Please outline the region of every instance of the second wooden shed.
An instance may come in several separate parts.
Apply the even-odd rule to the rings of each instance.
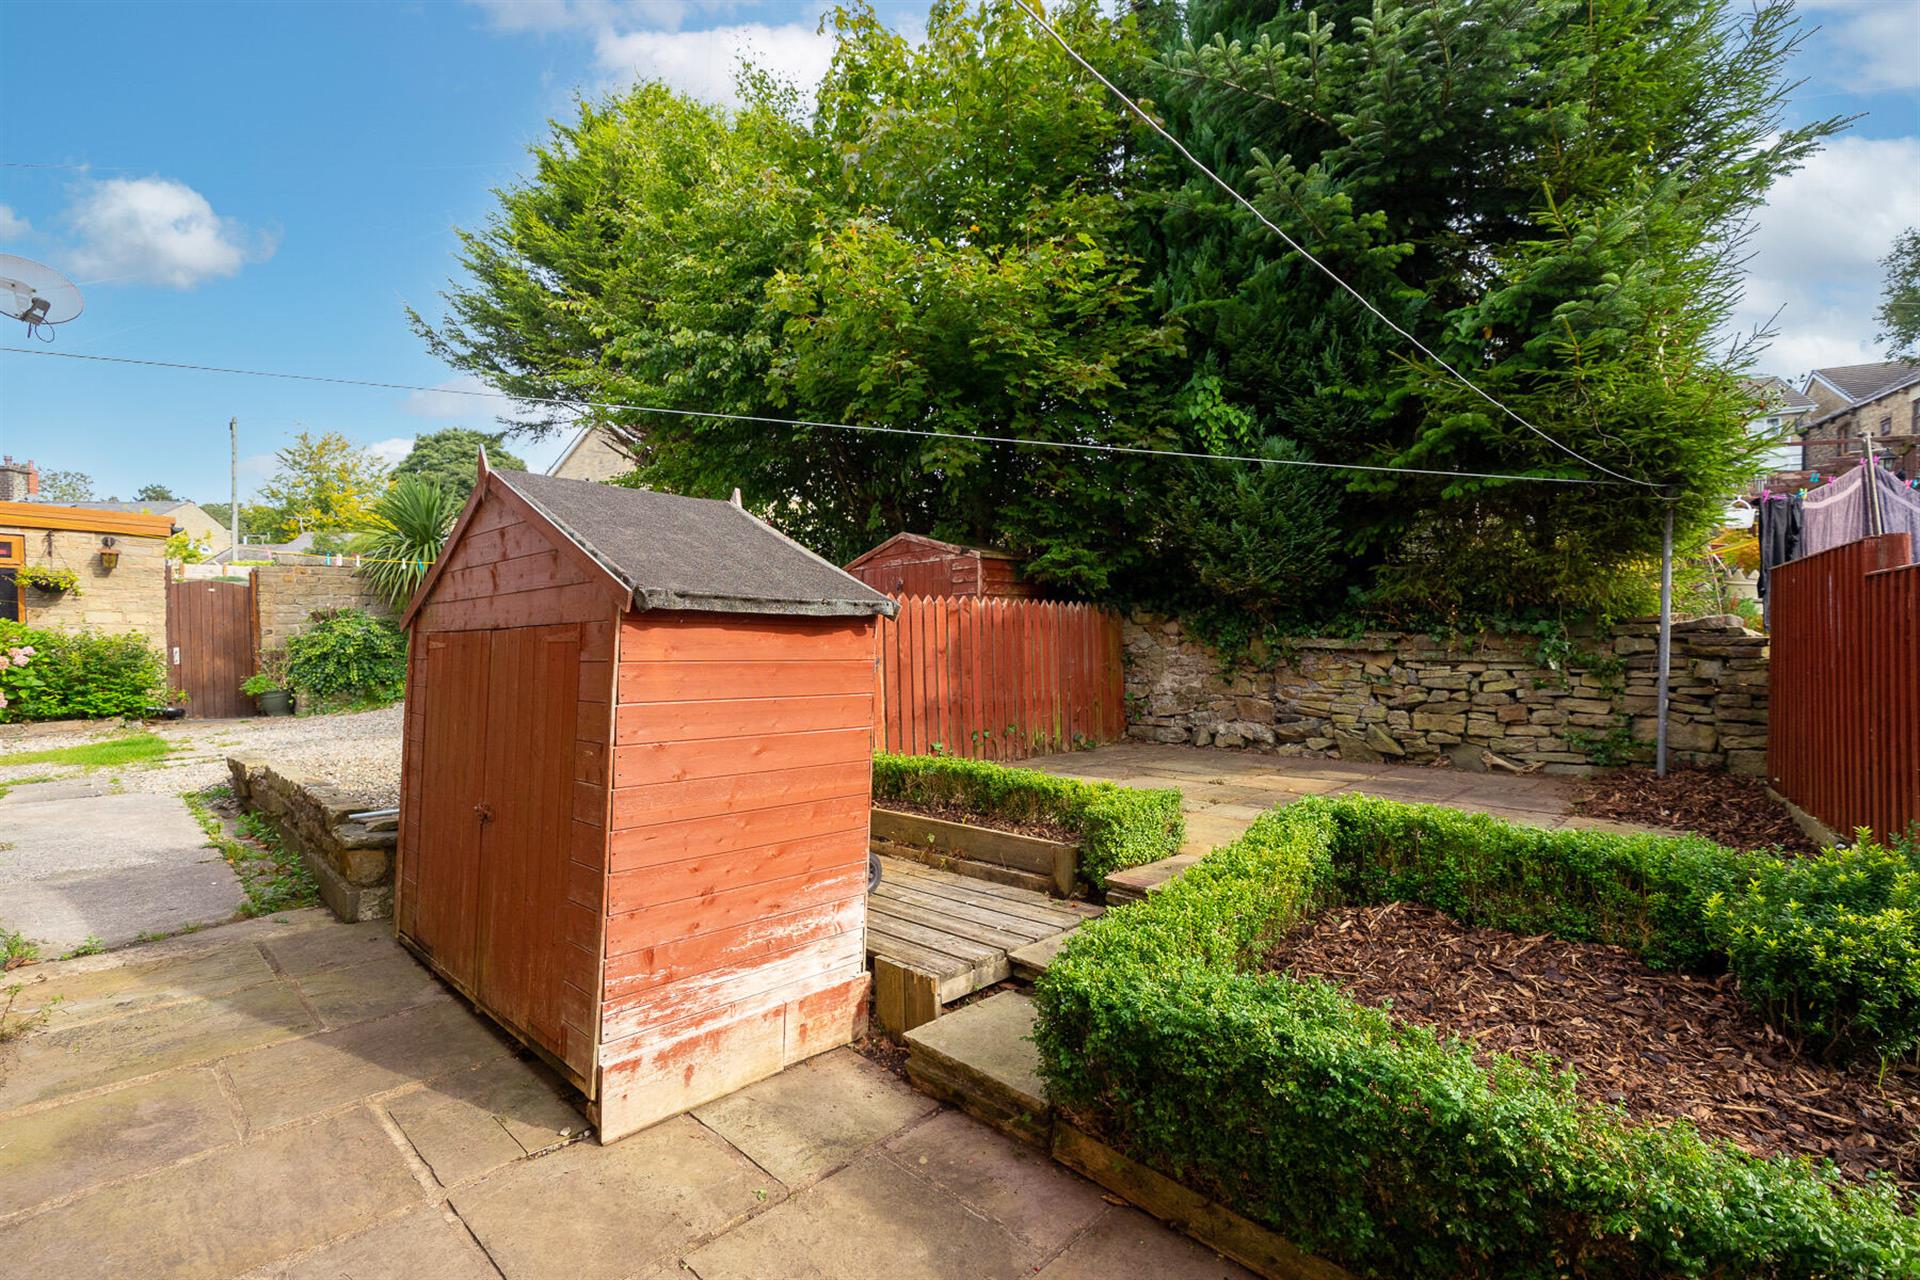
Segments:
[[[1004,551],[963,546],[912,533],[898,533],[847,564],[847,572],[888,595],[945,596],[1031,597],[1040,593],[1018,576],[1019,559]]]
[[[603,1141],[618,1137],[852,1039],[865,1015],[865,915],[876,617],[893,603],[732,504],[499,470],[484,475],[404,618],[411,637],[395,911],[398,934],[432,968],[587,1093]]]

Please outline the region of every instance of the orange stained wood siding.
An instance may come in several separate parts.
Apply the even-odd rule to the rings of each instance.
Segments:
[[[1017,563],[1011,556],[988,550],[963,547],[916,535],[904,535],[891,539],[847,564],[847,572],[888,595],[1029,597],[1037,594],[1036,588],[1018,578]]]
[[[613,652],[624,593],[576,547],[553,532],[514,495],[489,488],[466,518],[414,619],[402,768],[403,804],[395,906],[396,926],[442,973],[516,1033],[551,1054],[589,1092],[593,1082],[601,976],[599,904],[604,898],[606,758],[612,735]],[[572,792],[579,787],[597,788],[601,803],[581,816]],[[490,807],[494,821],[484,823],[475,805]]]
[[[760,1017],[756,1010],[843,984],[862,973],[875,633],[870,620],[657,613],[629,615],[620,629],[612,777],[602,1061],[637,1059],[665,1040]]]
[[[901,599],[899,616],[878,621],[879,664],[875,671],[876,745],[882,750],[918,754],[938,750],[975,759],[1012,760],[1086,744],[1114,741],[1125,735],[1121,623],[1115,614],[1086,605],[1029,600],[913,597]]]
[[[1885,841],[1920,820],[1920,564],[1912,564],[1907,533],[1859,540],[1779,567],[1772,576],[1768,748],[1768,771],[1775,788],[1843,837],[1864,826]]]

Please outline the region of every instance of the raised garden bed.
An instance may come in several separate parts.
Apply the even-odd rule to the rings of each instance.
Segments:
[[[1079,843],[1007,829],[990,818],[972,814],[956,804],[940,807],[955,817],[933,816],[920,807],[873,807],[870,831],[875,851],[982,878],[1066,897],[1073,893],[1077,877]],[[1065,830],[1054,824],[1032,824],[1046,829]]]
[[[874,758],[875,838],[896,846],[883,852],[927,849],[935,856],[1017,871],[1044,879],[1063,895],[1082,883],[1098,891],[1112,873],[1176,854],[1185,832],[1177,790],[1126,788],[1109,783],[1090,783],[982,761],[938,756],[880,755]],[[1060,846],[1076,847],[1072,871],[1063,870],[1064,851]]]
[[[1779,848],[1795,854],[1817,852],[1820,846],[1806,836],[1785,806],[1771,796],[1762,779],[1714,770],[1678,768],[1662,778],[1649,768],[1621,769],[1586,782],[1573,799],[1573,809],[1581,815],[1697,834],[1732,848],[1749,850]]]
[[[1145,903],[1119,909],[1080,930],[1035,985],[1040,1072],[1063,1119],[1111,1148],[1358,1276],[1909,1276],[1920,1273],[1920,1233],[1898,1183],[1910,1168],[1910,1091],[1904,1078],[1868,1094],[1884,1059],[1894,1079],[1920,1037],[1919,875],[1911,851],[1864,848],[1790,860],[1726,849],[1697,838],[1533,829],[1438,808],[1343,796],[1305,799],[1267,815]],[[1381,947],[1337,935],[1365,927],[1352,910],[1394,902],[1433,908]],[[1274,971],[1275,943],[1308,922],[1279,960],[1328,970],[1357,991],[1427,1003],[1401,1017],[1327,983]],[[1862,1112],[1838,1132],[1813,1129],[1778,1096],[1797,1080],[1828,1092],[1801,1098]],[[1657,1034],[1703,1058],[1658,1064],[1630,1039]],[[1737,1135],[1731,1102],[1778,1110]],[[1722,1072],[1697,1090],[1652,1067]],[[1434,1027],[1504,1037],[1482,1044],[1437,1033]],[[1694,1116],[1706,1090],[1723,1092],[1720,1110]],[[1630,1054],[1638,1072],[1607,1077]],[[1781,1075],[1759,1084],[1770,1056]]]

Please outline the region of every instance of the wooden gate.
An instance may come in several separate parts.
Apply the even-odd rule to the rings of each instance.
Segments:
[[[185,693],[186,714],[192,718],[235,718],[256,714],[252,701],[239,687],[254,671],[253,590],[251,577],[244,583],[197,580],[171,580],[167,586],[167,618],[169,679],[173,687]]]
[[[1869,827],[1884,841],[1920,819],[1920,564],[1910,564],[1909,534],[1862,539],[1779,567],[1772,576],[1768,772],[1776,789],[1846,839],[1858,827]]]
[[[905,597],[896,618],[880,621],[876,695],[876,748],[894,752],[947,754],[993,760],[1015,759],[1119,739],[1125,735],[1121,627],[1119,616],[1089,605],[1015,599],[964,597]]]

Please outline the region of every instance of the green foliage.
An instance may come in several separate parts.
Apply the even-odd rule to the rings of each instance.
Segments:
[[[0,767],[50,764],[97,768],[149,763],[161,759],[173,749],[166,739],[152,733],[138,733],[74,746],[24,751],[0,755]]]
[[[386,705],[403,697],[406,672],[406,642],[404,634],[391,621],[375,618],[359,608],[349,608],[312,614],[313,625],[287,641],[287,685],[302,692],[324,708],[352,705]]]
[[[171,503],[179,500],[177,496],[164,484],[151,483],[142,486],[133,493],[133,501],[145,503]]]
[[[0,620],[0,722],[140,715],[167,702],[166,668],[161,657],[140,634],[60,633],[37,630],[15,622]]]
[[[219,851],[240,880],[246,900],[239,913],[250,918],[313,905],[318,901],[318,884],[298,852],[288,849],[275,826],[254,811],[242,812],[236,820],[240,835],[233,834],[213,806],[232,801],[231,788],[219,784],[198,792],[186,793],[181,797],[208,838],[208,846]]]
[[[461,237],[468,282],[450,293],[446,321],[416,325],[442,359],[516,394],[897,426],[944,434],[918,438],[605,411],[601,424],[637,456],[636,483],[716,498],[740,486],[746,503],[825,556],[839,562],[904,529],[1004,547],[1030,557],[1030,577],[1087,591],[1103,590],[1146,553],[1120,534],[1137,528],[1165,473],[1127,456],[1018,449],[956,435],[1009,436],[1154,447],[1175,441],[1164,394],[1178,353],[1178,330],[1157,315],[1133,251],[1135,216],[1125,196],[1142,164],[1120,111],[1014,6],[938,0],[918,46],[885,29],[863,3],[829,11],[837,53],[808,113],[791,90],[758,71],[742,74],[743,108],[729,114],[647,84],[556,124],[530,184],[506,191],[490,226]],[[1082,1],[1054,15],[1084,52],[1110,66],[1138,59],[1129,31]]]
[[[1739,869],[1764,861],[1692,840],[1509,828],[1491,819],[1364,798],[1306,799],[1268,814],[1144,903],[1120,908],[1080,929],[1037,985],[1039,1067],[1054,1101],[1119,1148],[1365,1277],[1535,1277],[1592,1276],[1899,1277],[1920,1266],[1920,1231],[1888,1181],[1860,1186],[1806,1160],[1759,1160],[1680,1124],[1633,1126],[1621,1112],[1580,1102],[1570,1076],[1499,1054],[1479,1066],[1472,1048],[1358,1004],[1327,984],[1256,971],[1271,943],[1322,904],[1383,894],[1432,902],[1468,921],[1621,942],[1657,963],[1706,961],[1705,884],[1737,884]]]
[[[0,928],[0,972],[39,960],[39,947],[37,943],[25,937],[21,931]]]
[[[185,564],[195,564],[207,561],[211,554],[209,550],[211,540],[208,534],[196,536],[182,529],[167,538],[164,544],[164,553],[167,560]]]
[[[258,660],[258,670],[241,683],[240,690],[248,696],[257,698],[264,694],[288,688],[289,677],[289,656],[284,648],[261,651]]]
[[[524,470],[527,463],[504,447],[504,433],[489,433],[466,428],[452,427],[417,436],[411,451],[392,469],[394,480],[415,477],[436,485],[454,498],[456,512],[464,503],[476,483],[478,454],[484,448],[492,468]]]
[[[1722,0],[1457,0],[1276,6],[1202,0],[1149,10],[1148,30],[1161,55],[1142,75],[1170,126],[1284,229],[1450,362],[1549,434],[1610,469],[1687,489],[1677,513],[1683,549],[1710,533],[1721,495],[1748,465],[1736,368],[1710,345],[1737,292],[1742,221],[1838,122],[1782,126],[1787,64],[1798,40],[1785,3],[1740,13]],[[1567,477],[1596,474],[1444,374],[1199,177],[1180,173],[1177,192],[1140,201],[1158,212],[1156,283],[1188,330],[1191,360],[1220,374],[1223,400],[1251,416],[1256,437],[1284,437],[1318,460]],[[1660,506],[1643,491],[1417,476],[1354,477],[1340,515],[1344,579],[1379,620],[1422,629],[1543,608],[1627,614],[1646,604],[1657,559]]]
[[[274,508],[258,503],[241,503],[240,531],[242,538],[270,539],[278,535],[278,515]],[[198,504],[206,514],[224,529],[231,529],[232,504],[224,501],[207,501]]]
[[[876,801],[899,800],[919,803],[953,801],[975,811],[1017,821],[1039,819],[1059,822],[1080,836],[1079,874],[1098,889],[1112,873],[1178,853],[1185,831],[1178,790],[1126,788],[1110,783],[1091,783],[983,761],[947,756],[912,756],[876,753],[873,763],[873,794]]]
[[[1889,1057],[1910,1054],[1920,1042],[1920,870],[1912,850],[1879,846],[1863,831],[1854,847],[1807,859],[1757,865],[1745,886],[1712,895],[1705,920],[1729,956],[1744,996],[1762,1009],[1771,1020],[1830,1052],[1871,1051]]]
[[[15,570],[15,579],[18,584],[48,592],[80,594],[78,575],[74,570],[43,565],[30,565]]]
[[[1885,273],[1881,305],[1876,316],[1883,327],[1878,339],[1886,345],[1889,358],[1920,358],[1920,228],[1910,227],[1899,234],[1881,265]]]
[[[439,555],[465,500],[427,477],[408,475],[397,479],[374,505],[361,526],[367,535],[360,550],[364,558],[360,571],[395,609],[404,608]]]
[[[89,474],[75,470],[55,470],[41,471],[40,478],[39,498],[43,501],[56,504],[89,501],[94,500],[93,481]]]
[[[260,489],[260,496],[274,511],[275,533],[288,540],[304,533],[349,530],[364,522],[369,508],[386,487],[386,468],[371,452],[354,445],[339,432],[324,432],[317,436],[303,429],[289,446],[276,452],[277,471]]]

